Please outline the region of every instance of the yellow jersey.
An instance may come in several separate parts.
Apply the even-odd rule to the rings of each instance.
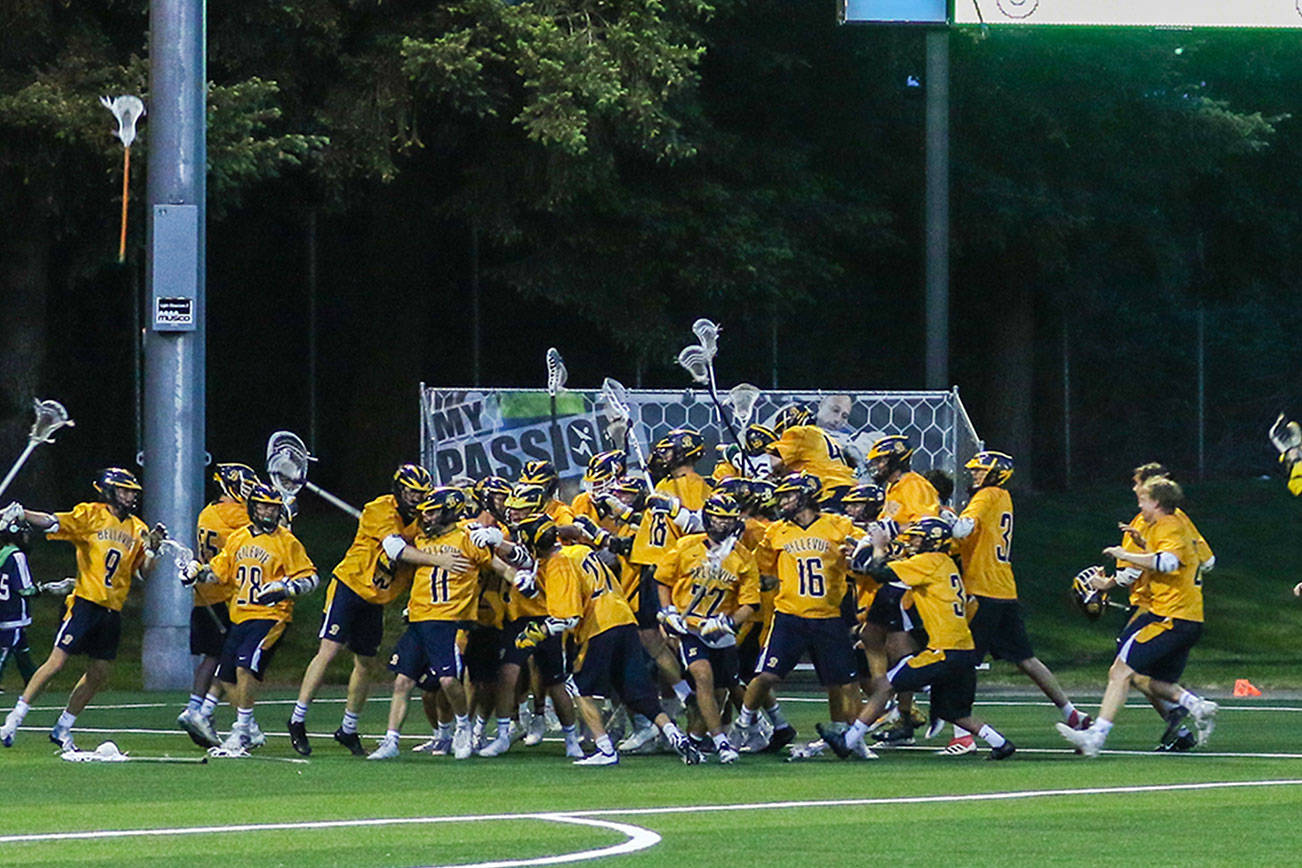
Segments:
[[[690,470],[686,473],[678,476],[670,476],[660,480],[655,487],[655,493],[676,497],[684,508],[695,512],[701,509],[712,490],[710,484],[701,476],[694,471]]]
[[[968,593],[990,598],[1010,600],[1018,598],[1011,563],[1011,548],[1013,529],[1013,509],[1010,493],[1002,487],[987,485],[979,489],[972,497],[960,516],[974,521],[974,527],[969,535],[956,541],[963,565],[962,579]]]
[[[1189,534],[1194,540],[1197,557],[1200,564],[1205,563],[1213,557],[1213,552],[1192,521],[1182,509],[1177,508],[1174,515],[1184,523]],[[1128,589],[1130,605],[1144,609],[1151,609],[1151,591],[1147,583],[1137,581]],[[1129,534],[1124,534],[1120,545],[1127,551],[1141,553],[1146,550],[1134,541]],[[1147,524],[1141,512],[1130,521],[1130,526],[1144,534]]]
[[[588,518],[604,530],[611,533],[615,533],[617,529],[617,521],[613,515],[600,516],[590,492],[582,491],[575,496],[569,507],[571,515],[571,522],[580,517]]]
[[[416,521],[404,522],[398,509],[394,495],[385,495],[368,502],[363,508],[354,539],[341,561],[334,570],[334,576],[367,602],[384,605],[398,598],[409,586],[415,570],[412,564],[392,563],[383,550],[383,539],[395,534],[400,535],[408,544],[414,540],[418,530]]]
[[[760,574],[777,576],[779,584],[774,604],[777,612],[812,619],[840,617],[840,604],[845,595],[848,566],[840,548],[847,538],[853,535],[854,526],[848,517],[826,513],[820,513],[806,529],[791,521],[776,521],[769,526],[755,553]]]
[[[590,548],[580,545],[562,547],[560,556],[566,559],[575,567],[578,578],[577,590],[582,604],[582,611],[579,624],[575,631],[575,640],[581,644],[585,643],[595,636],[621,625],[636,625],[636,618],[631,607],[622,592],[615,572]],[[549,613],[556,614],[549,606]]]
[[[74,545],[76,553],[77,575],[76,585],[68,599],[69,605],[73,597],[78,597],[116,611],[121,611],[129,591],[133,575],[144,560],[144,536],[149,530],[141,519],[131,514],[119,521],[106,502],[86,502],[76,505],[71,511],[54,513],[58,528],[45,534],[47,539],[69,541]]]
[[[770,450],[775,451],[788,473],[805,471],[818,477],[826,489],[836,486],[852,486],[857,483],[853,471],[845,462],[842,450],[835,440],[820,427],[811,425],[789,427],[776,442],[770,446]]]
[[[1289,492],[1296,496],[1302,494],[1302,461],[1297,461],[1292,464],[1287,485]]]
[[[928,647],[939,650],[973,650],[975,646],[966,617],[966,604],[964,583],[953,560],[943,552],[922,552],[887,565],[894,575],[909,587],[901,606],[915,606],[928,636]]]
[[[467,621],[476,619],[479,603],[480,570],[492,562],[491,552],[472,543],[465,527],[458,524],[434,538],[419,533],[412,545],[420,550],[432,554],[444,553],[464,556],[471,564],[465,572],[452,572],[440,567],[419,566],[414,573],[408,607],[408,619],[412,622],[437,620],[450,621]]]
[[[1145,586],[1149,597],[1148,608],[1154,615],[1201,622],[1204,620],[1202,587],[1197,546],[1193,535],[1189,529],[1192,523],[1181,519],[1177,514],[1163,516],[1144,529],[1145,551],[1151,553],[1169,552],[1179,560],[1179,566],[1171,572],[1143,571],[1136,584]]]
[[[569,506],[559,499],[552,498],[544,504],[543,510],[558,526],[563,525],[573,524],[574,520],[574,515]]]
[[[582,617],[584,606],[582,594],[582,574],[581,565],[588,555],[593,554],[593,550],[585,545],[564,545],[539,561],[534,575],[545,599],[542,615],[564,620]]]
[[[246,504],[231,500],[209,503],[200,513],[197,519],[196,539],[197,543],[196,559],[205,564],[223,549],[230,534],[250,524]],[[194,604],[210,606],[227,603],[233,590],[232,586],[219,583],[202,583],[194,585]]]
[[[633,547],[629,559],[634,564],[644,566],[658,566],[661,560],[684,534],[670,516],[647,509],[643,511],[635,533]],[[697,473],[690,471],[682,476],[664,478],[656,486],[654,493],[676,497],[683,508],[699,512],[711,490],[709,484]]]
[[[655,580],[670,587],[672,604],[682,613],[689,626],[698,627],[701,620],[716,614],[732,615],[739,607],[748,605],[758,609],[761,603],[758,568],[753,554],[739,541],[717,566],[709,562],[710,545],[706,533],[683,536],[657,568]]]
[[[228,607],[233,624],[256,619],[272,619],[288,623],[292,619],[293,597],[269,606],[257,605],[256,599],[267,585],[276,581],[286,581],[315,574],[316,569],[301,543],[287,528],[281,526],[271,533],[254,533],[252,526],[246,526],[230,534],[222,550],[207,564],[219,581],[233,587]]]
[[[720,458],[716,463],[711,473],[710,478],[716,484],[724,479],[737,477],[742,475],[738,469],[732,462],[725,458]]]
[[[939,516],[939,497],[935,488],[920,473],[909,471],[885,488],[885,497],[879,518],[893,520],[902,530],[925,516]]]

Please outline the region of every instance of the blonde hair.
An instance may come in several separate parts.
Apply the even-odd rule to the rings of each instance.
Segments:
[[[1179,484],[1168,478],[1160,476],[1156,476],[1148,479],[1139,486],[1138,491],[1153,501],[1166,513],[1174,513],[1183,499],[1183,492]]]

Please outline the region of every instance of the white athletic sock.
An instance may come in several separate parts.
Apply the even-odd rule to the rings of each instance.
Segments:
[[[845,742],[847,746],[852,749],[862,742],[868,730],[868,725],[861,719],[856,719],[845,733]]]
[[[308,704],[296,701],[292,712],[290,720],[295,723],[304,722],[308,711]]]
[[[755,717],[755,710],[747,707],[743,705],[738,716],[738,725],[744,728],[753,726]]]
[[[1187,690],[1183,690],[1177,700],[1178,705],[1192,712],[1200,701],[1199,697]]]
[[[1071,716],[1076,710],[1076,709],[1071,701],[1067,701],[1060,709],[1061,714],[1065,720],[1069,720]]]
[[[661,727],[661,730],[666,737],[674,740],[682,737],[682,732],[671,719],[665,725]]]
[[[469,715],[454,715],[456,728],[460,729],[469,727]]]
[[[495,737],[499,739],[505,739],[509,737],[509,732],[512,720],[508,717],[499,717],[497,720],[497,728]]]
[[[385,740],[396,744],[399,742],[400,734],[399,730],[390,728],[386,730]]]
[[[1109,720],[1100,718],[1093,723],[1092,728],[1102,733],[1106,736],[1113,727],[1113,722]]]
[[[483,716],[476,714],[473,721],[473,727],[477,730],[482,731],[488,721]]]
[[[782,711],[779,702],[775,701],[770,705],[765,707],[764,711],[775,729],[781,729],[790,726]]]
[[[188,700],[186,708],[187,711],[198,712],[203,702],[203,697],[197,694],[190,694]]]
[[[65,709],[60,715],[55,726],[60,729],[71,729],[75,723],[76,718],[77,716],[70,713]]]
[[[728,740],[726,734],[721,731],[711,735],[712,740],[716,747],[717,750],[728,744]]]
[[[21,724],[31,707],[26,700],[20,697],[16,702],[11,714],[15,715],[15,724]]]
[[[961,739],[965,737],[970,737],[974,734],[956,724],[953,726],[954,738],[957,739]]]
[[[445,722],[439,721],[436,731],[438,738],[447,738],[451,737],[453,725],[451,722]]]
[[[679,701],[685,703],[693,692],[691,687],[685,679],[681,679],[674,684],[672,688]]]
[[[207,717],[211,717],[219,703],[219,698],[215,693],[209,692],[204,698],[199,710],[200,715]]]
[[[346,734],[355,734],[357,731],[357,727],[359,715],[358,713],[345,709],[340,728]]]
[[[615,749],[609,736],[603,735],[595,738],[595,747],[603,754],[609,755],[615,753]]]
[[[562,731],[565,742],[567,746],[579,743],[579,736],[577,724],[572,724],[568,726],[562,726]]]
[[[992,748],[999,748],[1004,746],[1007,742],[1005,737],[988,724],[984,724],[981,728],[978,734],[983,741]]]
[[[236,726],[249,729],[253,721],[253,708],[237,708],[237,715]]]

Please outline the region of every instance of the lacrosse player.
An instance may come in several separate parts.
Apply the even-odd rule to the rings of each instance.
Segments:
[[[759,670],[760,652],[767,639],[773,621],[777,588],[776,577],[760,575],[760,605],[750,617],[739,621],[737,633],[739,664],[739,684],[732,692],[732,703],[735,708],[740,708],[745,687]],[[744,527],[740,542],[749,552],[756,552],[773,518],[775,484],[771,480],[754,478],[723,480],[715,491],[731,494],[741,507]]]
[[[524,463],[517,485],[537,486],[544,490],[543,511],[560,527],[572,525],[574,517],[568,504],[556,497],[559,487],[559,475],[551,461],[535,460]]]
[[[800,420],[811,415],[807,409],[793,405],[779,416],[777,430],[779,438],[768,446],[769,453],[775,457],[774,475],[779,478],[792,473],[804,471],[818,477],[821,483],[824,501],[835,506],[839,500],[856,482],[852,468],[845,462],[841,447],[826,430],[817,426]]]
[[[594,754],[584,758],[575,725],[564,726],[567,756],[575,757],[578,765],[615,765],[619,760],[593,697],[619,698],[631,711],[649,717],[687,764],[700,763],[700,755],[683,732],[658,706],[655,688],[647,673],[648,660],[635,631],[636,620],[620,588],[616,576],[596,552],[582,545],[562,546],[555,523],[543,513],[535,513],[516,524],[516,535],[536,557],[536,575],[547,591],[547,617],[531,621],[514,639],[514,646],[525,649],[560,638],[564,632],[573,630],[582,663],[574,678],[581,712],[598,748]]]
[[[212,723],[212,716],[219,699],[220,683],[213,679],[230,626],[229,602],[234,586],[221,583],[200,583],[195,585],[190,622],[190,654],[201,657],[194,673],[192,691],[186,707],[177,718],[178,725],[201,747],[218,747],[221,742]],[[196,538],[197,542],[196,557],[200,563],[207,563],[223,549],[230,534],[248,525],[246,500],[253,487],[262,483],[255,471],[247,465],[238,463],[218,463],[213,478],[219,489],[219,496],[198,514]]]
[[[495,545],[497,554],[516,570],[506,591],[508,596],[502,638],[503,650],[497,687],[497,729],[494,738],[477,753],[481,757],[498,757],[511,747],[511,719],[517,708],[516,696],[522,670],[532,657],[539,674],[541,694],[550,696],[558,719],[566,736],[567,750],[579,751],[573,701],[564,686],[569,674],[563,639],[559,634],[540,636],[537,642],[522,644],[516,640],[532,627],[545,621],[555,605],[551,599],[553,591],[549,573],[534,565],[537,540],[522,537],[519,530],[528,518],[546,516],[554,539],[560,534],[557,525],[544,511],[546,490],[538,485],[517,484],[504,504],[512,537],[518,545],[513,548],[499,528],[486,528],[476,531],[472,538],[477,544]],[[526,745],[535,745],[541,741],[544,722],[541,714],[535,715],[537,729],[526,737]],[[555,593],[563,593],[567,587],[562,581]]]
[[[471,542],[470,532],[460,521],[467,500],[463,489],[440,485],[418,506],[419,533],[413,545],[423,552],[457,554],[469,564],[464,570],[450,571],[435,567],[421,567],[415,570],[408,607],[409,626],[396,645],[388,667],[396,673],[386,735],[367,759],[378,760],[398,757],[400,729],[407,710],[409,693],[425,675],[430,674],[438,678],[439,688],[451,706],[455,721],[451,748],[456,759],[468,759],[472,753],[472,731],[467,700],[462,683],[462,660],[456,637],[463,623],[472,619],[477,609],[480,569],[491,564],[492,552]]]
[[[1179,484],[1163,476],[1152,476],[1137,486],[1137,503],[1145,524],[1138,541],[1141,551],[1132,551],[1121,545],[1105,548],[1102,554],[1142,570],[1133,583],[1146,590],[1148,607],[1127,626],[1126,636],[1109,671],[1109,677],[1098,715],[1089,730],[1075,730],[1062,723],[1055,724],[1061,734],[1087,757],[1097,757],[1132,684],[1145,693],[1176,704],[1195,720],[1197,745],[1203,745],[1213,730],[1217,704],[1199,697],[1176,683],[1183,671],[1189,653],[1202,634],[1204,617],[1198,544],[1187,523],[1175,514],[1183,495]],[[1098,591],[1118,587],[1117,577],[1098,576],[1090,581]],[[1180,718],[1170,715],[1168,729]]]
[[[719,698],[738,683],[737,627],[758,609],[760,602],[759,577],[753,554],[738,542],[745,528],[740,507],[733,496],[719,491],[707,499],[701,509],[706,532],[684,536],[662,560],[656,571],[656,581],[671,588],[671,603],[665,610],[664,626],[679,637],[681,658],[694,682],[698,709],[721,764],[735,763],[739,755],[724,733]]]
[[[623,476],[626,469],[626,460],[622,451],[613,450],[596,453],[589,459],[583,478],[583,490],[576,494],[570,504],[570,510],[574,520],[586,519],[608,533],[614,533],[617,528],[617,522],[604,502],[604,497],[616,481]]]
[[[31,657],[26,630],[32,621],[27,600],[40,594],[65,594],[75,586],[75,579],[65,579],[55,582],[37,584],[32,580],[27,559],[32,527],[14,508],[12,518],[0,522],[0,676],[12,656],[24,685],[29,682],[37,668]]]
[[[1093,723],[1089,716],[1076,710],[1052,673],[1034,654],[1025,627],[1011,565],[1011,549],[1014,524],[1012,500],[1006,486],[1014,471],[1013,458],[1005,453],[985,449],[977,454],[964,465],[972,474],[971,499],[951,528],[962,562],[962,576],[966,592],[975,598],[976,609],[969,625],[973,637],[976,664],[980,664],[987,655],[1011,662],[1032,680],[1060,711],[1066,724],[1073,729],[1086,729]],[[945,750],[946,755],[962,755],[977,750],[971,733],[956,733],[956,738]]]
[[[101,500],[81,503],[68,512],[48,513],[26,510],[17,504],[9,504],[0,520],[11,522],[22,519],[52,540],[65,540],[75,545],[78,571],[75,587],[67,601],[64,617],[49,657],[31,677],[23,693],[0,727],[0,743],[7,747],[36,697],[73,654],[87,654],[89,662],[49,737],[64,750],[75,750],[71,730],[76,718],[105,683],[120,642],[122,608],[134,577],[142,579],[151,567],[159,544],[167,535],[161,523],[150,530],[136,514],[142,489],[132,472],[114,466],[101,471],[93,484]]]
[[[840,608],[846,593],[847,562],[842,548],[854,533],[853,524],[846,517],[818,511],[821,487],[818,478],[808,473],[793,473],[781,479],[775,490],[781,519],[769,526],[755,553],[761,575],[777,576],[778,584],[773,625],[762,653],[760,671],[748,685],[737,723],[738,746],[742,751],[777,750],[794,740],[796,731],[786,719],[771,692],[774,685],[783,679],[806,652],[811,656],[819,681],[828,693],[831,720],[841,728],[846,725],[856,678],[852,648]],[[774,729],[767,746],[755,725],[755,715],[762,706]]]
[[[879,525],[869,529],[872,558],[859,570],[885,585],[904,583],[928,636],[928,647],[915,654],[908,654],[893,665],[886,675],[874,680],[874,692],[848,730],[818,725],[819,732],[839,756],[845,759],[860,748],[870,725],[881,715],[893,693],[901,690],[916,691],[929,686],[932,718],[948,721],[977,734],[992,748],[988,759],[1001,760],[1013,755],[1016,747],[999,732],[970,713],[976,690],[974,643],[966,621],[964,585],[948,552],[951,539],[949,524],[936,517],[922,517],[900,534],[906,557],[887,563],[891,534]]]
[[[716,448],[721,455],[709,477],[716,484],[725,479],[752,475],[764,478],[771,476],[774,459],[769,452],[769,447],[778,440],[778,435],[772,428],[759,424],[749,424],[742,434],[744,457],[735,444],[719,444]]]
[[[233,586],[228,606],[231,624],[224,643],[217,675],[226,686],[238,717],[221,748],[237,756],[266,742],[253,716],[258,684],[262,681],[279,641],[292,618],[293,598],[310,593],[320,585],[316,569],[299,540],[283,525],[284,499],[276,489],[261,483],[251,487],[245,503],[249,524],[230,534],[223,548],[205,564],[195,560],[188,565],[183,580],[186,584],[221,583]]]
[[[369,692],[371,666],[383,637],[383,607],[401,596],[409,585],[416,566],[438,566],[459,571],[467,567],[458,555],[422,553],[410,544],[417,532],[416,515],[418,505],[427,498],[433,482],[429,472],[417,464],[404,464],[394,472],[391,494],[381,496],[365,504],[353,542],[338,565],[327,588],[319,632],[320,646],[305,670],[295,705],[287,724],[294,750],[303,755],[311,754],[305,722],[310,703],[324,680],[328,664],[346,646],[354,656],[343,719],[333,738],[356,756],[366,756],[357,732],[357,722]]]

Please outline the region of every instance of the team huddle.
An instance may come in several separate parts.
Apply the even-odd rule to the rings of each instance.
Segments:
[[[911,744],[919,728],[932,737],[950,722],[955,731],[942,755],[972,754],[979,739],[998,761],[1017,749],[994,725],[972,715],[978,667],[989,655],[1013,663],[1044,692],[1062,714],[1056,728],[1081,754],[1097,756],[1132,685],[1150,699],[1164,723],[1158,749],[1184,751],[1202,744],[1213,729],[1216,707],[1178,684],[1202,628],[1202,573],[1214,566],[1212,551],[1180,506],[1181,489],[1158,464],[1136,468],[1133,485],[1140,512],[1104,552],[1117,567],[1082,570],[1072,585],[1083,610],[1096,615],[1116,588],[1128,591],[1131,608],[1095,719],[1076,708],[1030,646],[1011,564],[1013,458],[991,450],[970,457],[971,497],[960,513],[947,505],[954,484],[942,473],[913,471],[908,437],[888,434],[875,441],[857,469],[805,406],[789,405],[768,425],[750,424],[705,477],[696,472],[706,443],[693,428],[675,428],[654,444],[645,468],[630,465],[623,451],[600,452],[589,460],[581,492],[565,503],[551,462],[529,461],[515,480],[494,476],[436,485],[424,467],[405,463],[393,475],[392,491],[364,505],[353,542],[328,578],[316,652],[304,673],[287,729],[295,752],[312,753],[306,722],[331,660],[345,647],[354,657],[345,706],[334,740],[354,754],[376,760],[396,758],[412,691],[418,689],[434,736],[415,750],[439,755],[495,757],[542,740],[549,711],[559,724],[567,755],[580,765],[617,765],[620,753],[671,750],[689,764],[791,748],[793,756],[877,757],[872,746]],[[166,529],[136,517],[141,487],[127,470],[110,467],[95,480],[100,500],[48,514],[11,504],[0,512],[0,658],[15,653],[27,687],[0,727],[0,745],[10,746],[34,699],[73,654],[90,660],[49,738],[69,750],[76,718],[106,680],[121,637],[121,610],[133,577],[154,574],[192,587],[191,652],[200,658],[189,702],[177,722],[197,744],[226,756],[243,756],[267,741],[254,715],[258,693],[299,597],[317,590],[321,575],[292,530],[290,503],[246,464],[216,465],[217,498],[198,515],[195,557],[176,577],[160,569]],[[827,722],[802,746],[773,691],[805,659],[827,695]],[[68,593],[53,652],[38,669],[26,655],[27,598],[36,593]],[[33,583],[24,556],[34,531],[76,546],[78,571],[74,585]],[[369,753],[357,729],[382,645],[394,676],[386,734]],[[384,608],[403,602],[404,631],[385,645]],[[213,719],[223,697],[237,714],[224,738]],[[923,690],[930,694],[926,715],[912,701]]]

